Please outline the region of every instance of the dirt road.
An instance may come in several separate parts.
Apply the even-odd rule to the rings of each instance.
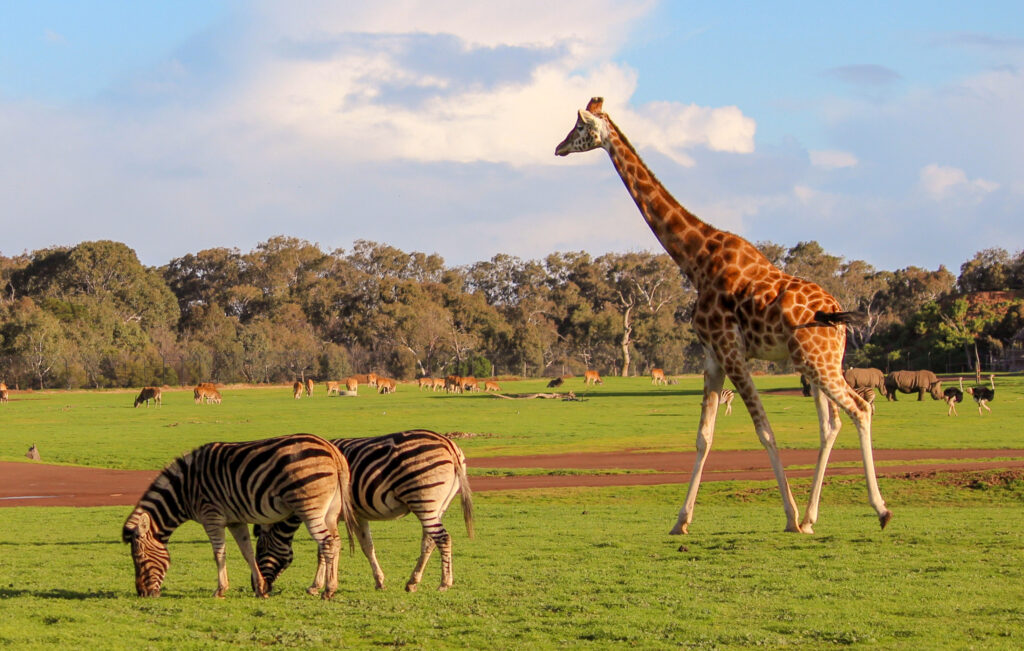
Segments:
[[[532,488],[632,485],[686,484],[695,459],[693,452],[654,453],[622,451],[617,452],[557,455],[471,458],[467,461],[472,468],[524,468],[652,471],[639,474],[537,475],[513,477],[472,477],[473,491],[510,490]],[[57,466],[29,462],[0,462],[0,506],[86,506],[133,505],[155,477],[156,471],[133,471]],[[939,470],[954,471],[1024,468],[1024,450],[874,450],[880,476]],[[765,451],[712,451],[706,464],[703,480],[765,480],[773,478]],[[789,478],[811,476],[817,450],[781,450]],[[862,474],[858,450],[836,450],[831,454],[829,476]],[[834,467],[841,462],[856,462],[849,467]]]

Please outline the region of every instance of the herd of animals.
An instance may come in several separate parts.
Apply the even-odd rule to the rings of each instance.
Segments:
[[[782,272],[748,241],[704,222],[681,205],[657,179],[603,107],[603,98],[595,97],[577,112],[574,126],[553,152],[559,157],[603,149],[647,225],[698,293],[691,325],[705,352],[703,401],[699,419],[695,461],[684,503],[670,534],[688,534],[704,466],[711,448],[719,406],[739,395],[748,409],[757,435],[769,458],[783,502],[787,532],[810,534],[817,519],[825,468],[841,425],[840,410],[852,420],[859,438],[869,502],[883,530],[893,517],[879,491],[871,444],[872,403],[876,387],[892,400],[897,392],[929,394],[954,406],[968,392],[982,410],[994,397],[994,385],[943,390],[936,377],[889,375],[878,386],[854,388],[842,369],[847,327],[857,324],[864,315],[843,310],[837,300],[815,283]],[[166,543],[173,530],[187,519],[198,520],[210,537],[218,567],[218,597],[227,591],[224,529],[230,530],[250,567],[255,594],[266,597],[273,582],[292,559],[291,536],[303,523],[318,545],[318,569],[309,591],[329,599],[336,589],[340,540],[337,523],[344,522],[351,540],[357,538],[372,567],[377,588],[384,587],[366,523],[414,512],[423,524],[422,554],[405,588],[414,590],[434,546],[442,548],[442,590],[451,585],[450,539],[439,518],[455,495],[461,492],[467,527],[472,531],[472,511],[463,455],[454,443],[434,433],[418,430],[346,443],[303,434],[245,443],[209,443],[172,462],[156,478],[125,522],[121,537],[130,544],[139,596],[158,595],[169,564]],[[788,362],[804,377],[818,413],[820,447],[808,502],[801,519],[785,473],[774,434],[746,361],[750,358]],[[253,552],[248,525],[256,525],[257,547]],[[588,385],[601,382],[597,373],[584,377]],[[195,397],[210,401],[197,387]],[[727,378],[736,390],[723,389]]]
[[[963,387],[963,377],[958,378],[958,387],[942,388],[942,382],[932,371],[926,370],[911,371],[907,370],[895,371],[887,374],[876,368],[850,368],[845,371],[844,377],[848,384],[871,405],[872,413],[874,409],[874,398],[876,389],[889,401],[896,401],[898,393],[910,394],[917,393],[919,402],[927,392],[934,400],[940,400],[948,404],[947,415],[957,415],[956,404],[963,401],[965,394],[971,396],[977,404],[979,415],[983,415],[983,409],[991,413],[991,409],[988,405],[995,397],[994,375],[989,375],[989,385],[985,386],[979,380],[974,387]],[[811,396],[811,388],[805,377],[800,377],[804,395]]]

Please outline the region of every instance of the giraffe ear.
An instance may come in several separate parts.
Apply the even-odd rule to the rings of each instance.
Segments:
[[[587,104],[586,111],[593,114],[599,114],[602,112],[603,102],[603,97],[594,97]]]
[[[578,113],[578,121],[591,126],[595,125],[598,119],[591,113],[586,110],[579,110]]]

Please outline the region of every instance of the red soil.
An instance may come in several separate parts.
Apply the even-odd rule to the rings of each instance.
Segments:
[[[471,481],[474,491],[564,487],[684,484],[688,482],[695,452],[654,453],[622,451],[618,452],[556,455],[472,458],[467,461],[472,468],[529,468],[655,471],[641,474],[549,475],[509,477],[474,477]],[[0,506],[87,506],[134,505],[158,471],[131,471],[48,465],[36,462],[0,462]],[[874,452],[875,462],[887,462],[877,468],[880,476],[941,471],[964,471],[1024,468],[1024,460],[991,461],[998,458],[1024,458],[1024,450],[880,450]],[[764,450],[750,451],[712,451],[705,466],[703,480],[769,480],[773,478]],[[817,450],[781,450],[783,464],[802,467],[786,469],[789,478],[811,476]],[[856,450],[834,450],[828,476],[861,475],[860,453]],[[833,467],[837,462],[857,462],[848,467]]]

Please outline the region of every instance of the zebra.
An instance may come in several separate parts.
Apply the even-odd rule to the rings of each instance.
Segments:
[[[218,586],[213,596],[222,598],[228,590],[224,528],[231,532],[250,567],[256,596],[265,597],[270,593],[255,563],[247,523],[272,523],[292,516],[305,525],[319,546],[321,561],[311,593],[317,595],[325,577],[327,585],[322,597],[329,600],[337,589],[337,571],[340,546],[337,524],[340,515],[348,528],[350,549],[355,525],[347,462],[335,446],[313,434],[296,434],[251,442],[206,444],[173,461],[159,474],[140,499],[123,526],[122,540],[131,545],[138,596],[159,596],[170,561],[166,543],[175,529],[188,520],[200,522],[210,539],[218,569]]]
[[[732,403],[735,397],[735,391],[728,389],[724,389],[720,392],[719,405],[725,404],[726,408],[725,415],[731,415],[732,407]]]
[[[875,413],[875,386],[861,386],[863,387],[854,388],[854,391],[868,403],[871,413]]]
[[[405,587],[406,591],[415,592],[420,582],[424,569],[435,546],[440,548],[442,576],[439,591],[452,587],[451,537],[440,520],[456,494],[460,492],[464,521],[470,538],[474,536],[471,492],[466,473],[465,457],[460,448],[448,438],[430,430],[410,430],[376,437],[332,440],[348,460],[351,471],[353,499],[360,545],[371,566],[377,589],[384,589],[384,575],[377,560],[369,526],[370,520],[392,520],[413,512],[422,524],[421,555]],[[291,539],[300,522],[293,517],[272,525],[256,525],[253,530],[257,540],[257,563],[268,588],[292,561]]]

